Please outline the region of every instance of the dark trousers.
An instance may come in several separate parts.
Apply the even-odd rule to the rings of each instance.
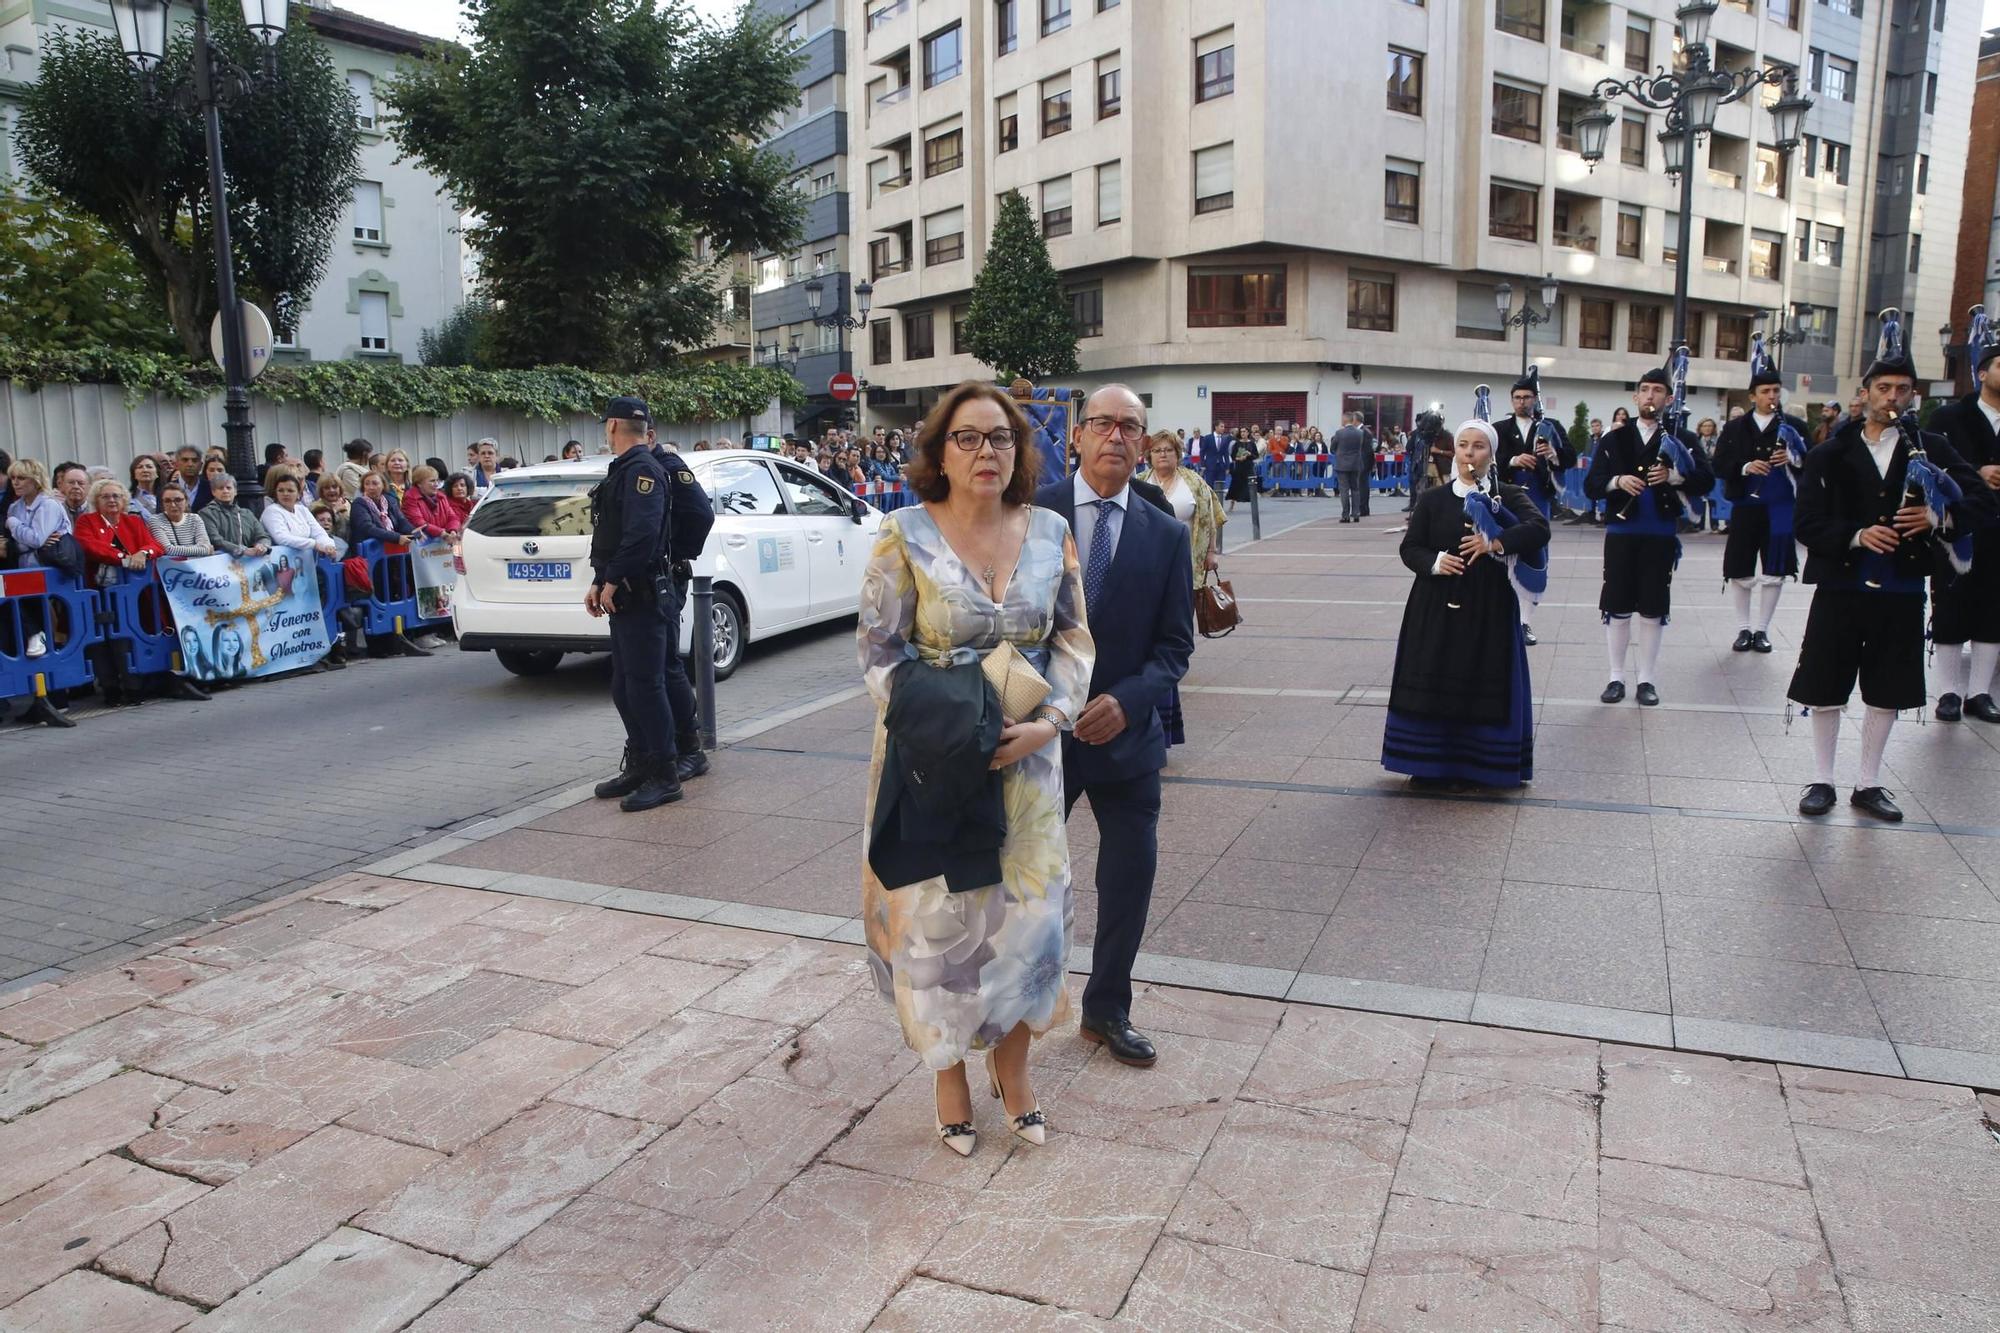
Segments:
[[[1347,519],[1367,516],[1368,480],[1371,473],[1363,471],[1351,471],[1343,469],[1339,473],[1339,491],[1342,503],[1342,516]]]
[[[673,602],[622,591],[618,596],[619,609],[609,615],[612,668],[612,698],[625,727],[629,747],[636,753],[671,758],[676,755],[674,719],[667,696],[665,658],[675,647]]]
[[[1144,934],[1158,860],[1157,836],[1162,788],[1158,771],[1130,779],[1082,784],[1066,783],[1066,815],[1080,797],[1088,795],[1099,832],[1096,880],[1098,903],[1092,970],[1082,998],[1083,1015],[1096,1021],[1129,1016],[1132,994],[1131,970]]]
[[[671,713],[673,729],[679,749],[691,753],[699,748],[700,721],[696,697],[678,648],[681,615],[688,594],[686,585],[677,584],[666,629],[664,664],[664,688]]]

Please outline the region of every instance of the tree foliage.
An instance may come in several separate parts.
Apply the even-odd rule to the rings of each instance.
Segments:
[[[191,25],[176,29],[161,67],[150,82],[134,77],[115,38],[104,31],[52,25],[43,34],[39,78],[26,92],[17,132],[18,149],[36,189],[98,220],[129,251],[190,357],[201,355],[216,308],[213,222],[201,118],[175,94],[191,85],[194,48]],[[277,49],[272,79],[253,81],[224,102],[220,115],[228,176],[227,205],[240,295],[263,306],[281,332],[291,332],[324,271],[353,190],[360,142],[355,103],[326,46],[303,22],[293,25]],[[216,6],[210,10],[211,38],[228,60],[245,70],[262,71],[265,53],[231,6]]]
[[[1021,377],[1036,381],[1078,372],[1077,337],[1068,297],[1024,195],[1011,191],[1002,198],[990,247],[974,286],[966,322],[967,342],[972,353],[1004,379]]]
[[[1588,449],[1590,437],[1589,424],[1589,409],[1584,401],[1578,400],[1568,432],[1568,442],[1571,448],[1580,454]]]
[[[93,219],[46,200],[0,191],[0,339],[64,348],[104,345],[130,351],[168,352],[180,347],[157,299],[128,253]]]
[[[470,47],[437,47],[384,93],[396,142],[437,176],[477,220],[466,229],[494,305],[491,347],[500,364],[518,367],[551,360],[626,371],[666,363],[677,349],[705,342],[720,307],[718,279],[695,250],[704,234],[719,252],[782,248],[795,236],[804,205],[788,180],[796,164],[758,145],[780,109],[797,102],[796,60],[773,22],[749,8],[728,28],[703,23],[676,0],[467,0]]]
[[[464,366],[486,369],[494,368],[490,345],[493,312],[492,303],[483,297],[475,296],[467,300],[445,317],[435,329],[426,329],[419,335],[419,356],[422,364],[429,367]]]

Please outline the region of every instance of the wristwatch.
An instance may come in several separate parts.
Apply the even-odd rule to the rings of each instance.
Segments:
[[[1044,705],[1035,709],[1031,714],[1028,720],[1033,721],[1046,721],[1051,723],[1060,731],[1064,730],[1067,720],[1066,716],[1059,710],[1051,706]]]

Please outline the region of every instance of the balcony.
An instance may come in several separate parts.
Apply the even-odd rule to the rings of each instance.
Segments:
[[[1707,184],[1726,190],[1733,191],[1740,190],[1742,183],[1742,174],[1710,166],[1706,171]]]
[[[865,44],[873,42],[876,31],[911,11],[911,0],[870,0],[866,7],[865,18]]]
[[[1726,276],[1732,276],[1738,273],[1740,265],[1738,260],[1732,257],[1704,254],[1702,262],[1703,272]]]
[[[904,84],[879,96],[875,100],[875,106],[885,108],[907,101],[911,94],[912,89],[909,83]]]
[[[1555,230],[1552,235],[1555,246],[1573,249],[1592,254],[1598,253],[1599,237],[1587,230],[1577,230],[1573,231]]]

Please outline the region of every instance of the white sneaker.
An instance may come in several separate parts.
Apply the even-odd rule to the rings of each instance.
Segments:
[[[25,652],[26,657],[32,659],[43,657],[47,652],[47,642],[45,633],[35,633],[29,638]]]

